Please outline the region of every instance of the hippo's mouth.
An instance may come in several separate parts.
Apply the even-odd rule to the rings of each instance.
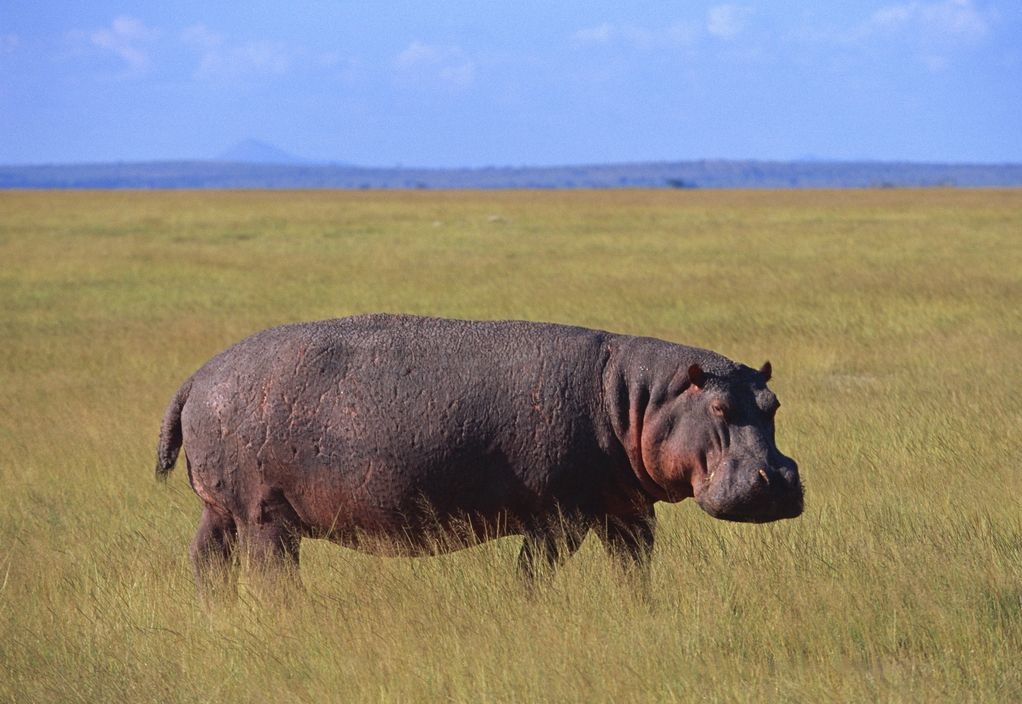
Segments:
[[[754,512],[732,511],[715,511],[706,506],[701,504],[702,508],[714,518],[731,522],[759,524],[796,518],[803,513],[803,503],[800,497],[797,502],[783,503],[775,503],[766,508]]]

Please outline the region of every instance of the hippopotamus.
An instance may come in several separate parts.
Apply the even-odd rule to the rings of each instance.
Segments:
[[[517,567],[526,579],[571,555],[591,529],[622,564],[641,567],[648,562],[654,539],[654,504],[690,498],[717,519],[758,523],[797,517],[803,510],[803,491],[796,462],[776,448],[774,417],[780,403],[769,388],[770,362],[756,370],[711,351],[655,339],[557,324],[516,321],[469,321],[400,315],[376,314],[286,325],[259,332],[218,354],[182,383],[162,419],[155,474],[162,479],[173,467],[183,443],[189,483],[202,502],[202,516],[190,550],[200,591],[218,564],[232,567],[239,542],[262,566],[297,569],[301,538],[322,538],[365,551],[425,556],[508,535],[524,536]]]

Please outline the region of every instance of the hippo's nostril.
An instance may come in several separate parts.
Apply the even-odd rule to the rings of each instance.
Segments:
[[[763,480],[768,486],[770,484],[770,480],[768,475],[765,469],[761,468],[757,471],[759,475]]]
[[[784,480],[788,483],[793,484],[798,481],[798,474],[797,465],[792,464],[790,465],[783,465],[779,468],[779,472]]]

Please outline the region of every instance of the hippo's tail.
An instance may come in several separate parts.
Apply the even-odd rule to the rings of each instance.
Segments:
[[[164,480],[173,468],[178,456],[183,440],[181,421],[181,412],[190,392],[191,384],[190,378],[180,388],[166,409],[161,425],[155,470],[156,479]]]

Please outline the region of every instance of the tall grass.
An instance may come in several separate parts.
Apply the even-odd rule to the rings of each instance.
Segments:
[[[1006,701],[1022,699],[1022,399],[1022,191],[932,191],[823,192],[199,193],[0,193],[0,700],[6,701],[838,701]],[[660,526],[651,579],[652,603],[638,597],[592,539],[537,595],[524,593],[513,574],[517,540],[506,539],[439,558],[382,559],[307,540],[303,548],[304,598],[283,600],[243,585],[238,603],[205,610],[196,599],[186,551],[200,508],[180,471],[161,487],[151,473],[159,417],[180,382],[211,355],[246,334],[273,324],[377,310],[478,318],[553,320],[656,336],[711,348],[755,366],[770,358],[780,399],[779,446],[799,461],[807,488],[807,511],[801,519],[758,527],[715,522],[690,503],[658,507]]]

